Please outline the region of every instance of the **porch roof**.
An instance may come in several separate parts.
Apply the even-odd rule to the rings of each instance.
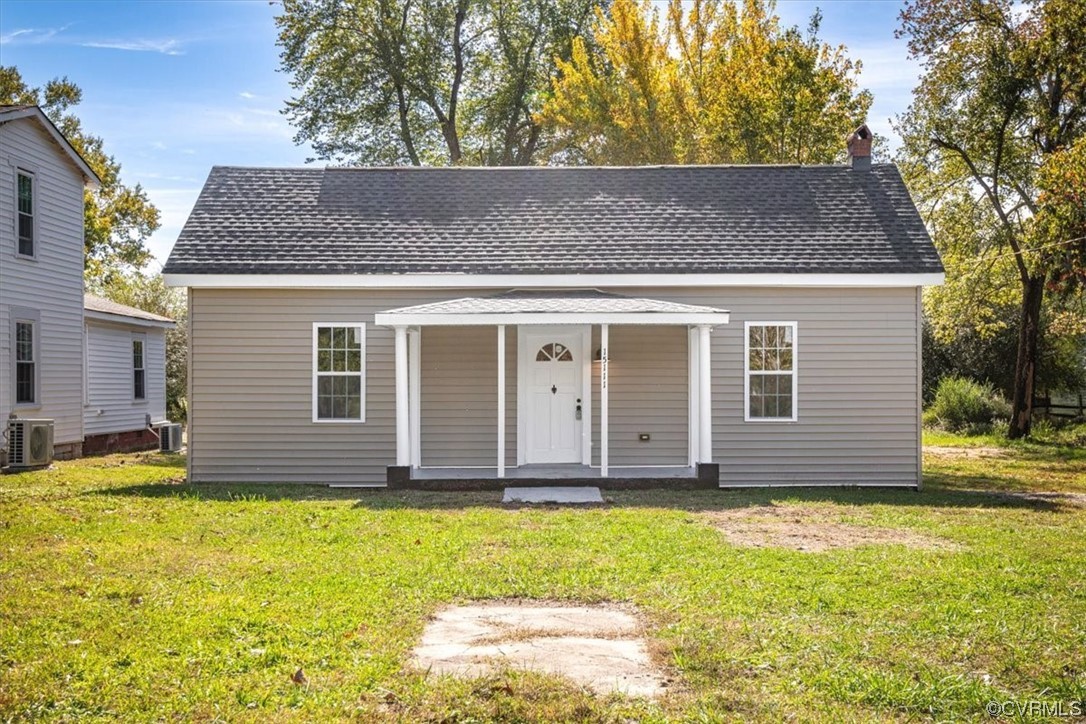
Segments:
[[[628,324],[639,325],[728,324],[729,311],[716,308],[647,298],[637,298],[589,289],[584,290],[530,291],[516,290],[489,297],[468,297],[389,310],[375,315],[375,323],[382,326],[455,326],[513,324],[522,325],[567,324]]]

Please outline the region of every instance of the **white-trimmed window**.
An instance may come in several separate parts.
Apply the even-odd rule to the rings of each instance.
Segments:
[[[16,219],[17,245],[16,249],[19,256],[32,257],[36,256],[35,211],[35,181],[34,174],[19,168],[16,172],[17,200]]]
[[[14,321],[15,401],[17,405],[33,405],[38,403],[37,330],[37,322],[30,320],[18,320]]]
[[[750,421],[795,421],[797,417],[797,387],[796,380],[797,358],[797,322],[747,322],[745,326],[745,420]]]
[[[316,323],[313,327],[313,422],[365,422],[365,325],[360,323]]]
[[[142,335],[134,335],[132,339],[133,392],[133,398],[137,401],[141,401],[146,399],[146,379],[145,356],[145,337]]]

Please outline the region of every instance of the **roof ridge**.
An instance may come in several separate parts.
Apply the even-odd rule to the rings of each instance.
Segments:
[[[226,164],[215,164],[212,169],[251,171],[295,171],[302,172],[349,171],[365,172],[376,171],[431,172],[518,172],[533,171],[550,172],[575,171],[686,170],[704,170],[741,169],[745,170],[788,169],[829,169],[852,170],[848,163],[836,164],[679,164],[611,165],[517,166],[415,166],[411,165],[351,166],[328,165],[324,166],[253,166]],[[893,162],[872,163],[872,168],[886,168],[897,167]]]

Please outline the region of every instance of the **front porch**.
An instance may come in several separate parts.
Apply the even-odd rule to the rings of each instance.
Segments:
[[[395,331],[396,465],[387,469],[389,487],[472,488],[501,487],[504,481],[543,485],[555,481],[609,487],[715,487],[720,477],[712,460],[711,329],[728,321],[728,312],[709,307],[627,297],[589,289],[557,292],[508,292],[491,297],[458,299],[377,313],[375,322]],[[626,337],[615,372],[620,385],[614,390],[611,349],[616,330]],[[422,348],[422,330],[427,330],[426,354]],[[654,451],[656,459],[637,455]],[[459,447],[450,441],[460,435]]]
[[[505,469],[504,476],[499,476],[497,468],[449,467],[433,467],[409,468],[391,473],[388,483],[389,488],[435,490],[461,489],[482,490],[500,490],[510,483],[522,487],[538,487],[551,486],[558,482],[565,486],[594,486],[612,489],[646,489],[666,486],[673,489],[712,489],[719,486],[717,465],[702,463],[695,467],[679,466],[633,466],[611,467],[609,476],[604,479],[600,467],[576,464],[532,464]]]

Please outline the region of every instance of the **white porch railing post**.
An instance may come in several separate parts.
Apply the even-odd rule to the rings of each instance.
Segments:
[[[505,478],[506,435],[505,427],[506,407],[506,342],[505,325],[497,325],[497,385],[498,405],[497,428],[497,478]]]
[[[608,478],[609,454],[609,350],[609,324],[601,324],[601,373],[600,390],[601,394],[600,405],[600,465],[601,477]]]
[[[397,325],[394,329],[395,371],[396,434],[396,466],[410,466],[410,444],[408,362],[407,327]]]
[[[698,345],[699,361],[698,389],[699,397],[699,462],[711,463],[713,455],[712,446],[711,370],[711,348],[710,335],[711,327],[707,325],[698,325],[699,339]]]

